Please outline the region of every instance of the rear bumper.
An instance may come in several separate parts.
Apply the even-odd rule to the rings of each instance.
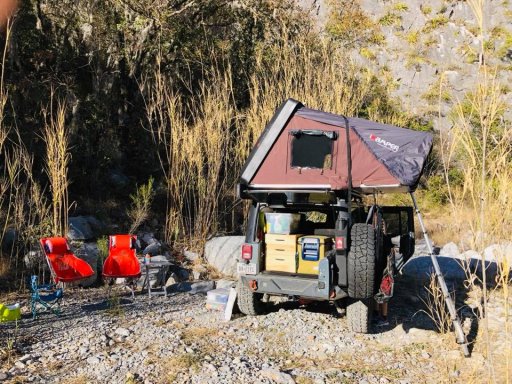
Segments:
[[[278,295],[293,296],[317,300],[336,300],[347,296],[347,294],[338,287],[334,287],[323,284],[319,279],[304,277],[293,275],[288,276],[284,275],[265,273],[260,273],[256,275],[240,275],[240,283],[248,285],[250,281],[256,281],[257,288],[255,292]]]

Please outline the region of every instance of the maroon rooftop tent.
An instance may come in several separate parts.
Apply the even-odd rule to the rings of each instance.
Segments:
[[[415,190],[425,165],[425,161],[432,147],[432,134],[374,122],[358,118],[350,118],[307,108],[296,100],[288,99],[278,110],[263,132],[244,166],[240,180],[240,197],[249,197],[250,191],[273,190],[315,190],[338,191],[352,188],[362,193],[387,192],[410,192]],[[347,147],[347,135],[350,139]]]

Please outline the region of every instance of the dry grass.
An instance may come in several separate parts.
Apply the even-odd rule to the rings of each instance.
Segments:
[[[65,125],[66,109],[66,104],[62,101],[58,101],[56,111],[53,108],[53,95],[52,93],[49,109],[43,109],[43,114],[46,120],[43,130],[43,136],[46,146],[46,171],[49,179],[52,196],[53,220],[53,234],[62,236],[66,234],[68,226],[68,210],[69,206],[68,197],[68,168],[70,160],[69,143],[69,133]]]
[[[147,106],[148,122],[154,139],[163,149],[160,158],[161,166],[166,175],[168,195],[168,208],[166,228],[166,236],[169,241],[179,237],[184,238],[198,250],[202,249],[207,234],[217,232],[222,202],[232,195],[233,178],[232,142],[236,126],[236,111],[233,96],[231,72],[229,69],[222,73],[217,68],[205,75],[206,79],[201,83],[195,98],[189,103],[185,104],[175,92],[172,85],[164,75],[157,70],[154,75],[155,79],[150,88]]]
[[[12,244],[11,248],[0,252],[0,274],[7,278],[3,281],[9,282],[8,289],[13,290],[17,289],[24,285],[24,278],[21,260],[17,255],[20,248],[30,249],[33,239],[49,232],[50,224],[48,220],[50,213],[50,209],[41,187],[34,177],[33,157],[23,143],[20,132],[17,126],[8,126],[5,121],[5,109],[9,104],[9,96],[4,83],[4,73],[11,32],[12,24],[9,24],[6,32],[6,42],[2,58],[0,88],[0,161],[2,168],[0,175],[0,243],[4,244],[5,235],[7,230],[15,232],[19,235],[16,242]]]
[[[346,52],[331,42],[311,33],[294,35],[288,31],[286,25],[278,25],[282,37],[279,41],[270,37],[257,47],[253,73],[248,80],[248,107],[241,108],[236,105],[231,66],[225,63],[218,63],[214,52],[211,61],[217,64],[203,72],[204,81],[194,88],[185,80],[170,79],[162,73],[158,64],[151,79],[145,79],[141,84],[141,91],[146,97],[146,123],[155,141],[161,148],[159,153],[161,167],[166,179],[168,205],[167,210],[166,237],[168,241],[183,239],[197,250],[201,250],[207,235],[233,228],[239,229],[235,211],[240,211],[234,192],[240,171],[256,141],[278,106],[290,97],[300,100],[310,107],[351,116],[357,115],[374,92],[374,77],[372,73],[361,69],[347,60]],[[372,109],[375,118],[382,120],[394,120],[380,112],[382,108],[375,104]],[[180,86],[188,87],[193,95],[186,102],[178,90]]]
[[[78,375],[80,376],[76,376],[66,379],[65,379],[61,382],[64,384],[87,384],[92,382],[87,376],[83,375]]]
[[[427,292],[426,300],[423,300],[427,310],[422,311],[425,312],[433,322],[438,331],[444,334],[450,331],[452,323],[450,315],[446,307],[443,293],[437,279],[436,275],[433,272],[430,276],[429,286],[425,288]],[[451,300],[455,300],[454,296]]]
[[[447,189],[452,225],[468,234],[463,237],[468,247],[481,253],[481,266],[484,271],[487,263],[484,249],[490,245],[509,241],[512,228],[512,212],[509,207],[512,199],[512,128],[509,122],[503,119],[503,114],[507,107],[499,79],[498,69],[492,69],[484,64],[484,46],[486,7],[484,0],[468,0],[476,20],[481,43],[476,87],[456,103],[453,116],[454,126],[450,132],[442,132],[441,138],[442,158]],[[484,354],[487,360],[487,381],[492,382],[502,381],[507,383],[511,381],[512,353],[506,351],[496,359],[488,317],[489,287],[493,284],[501,287],[505,309],[502,337],[510,347],[509,284],[511,255],[506,255],[504,250],[497,248],[496,260],[499,272],[496,283],[487,281],[486,272],[480,276],[473,273],[468,269],[467,281],[470,289],[481,289],[480,336],[484,345]],[[462,181],[456,184],[451,183],[449,175],[452,168],[460,169]],[[497,376],[501,365],[506,367],[504,376]]]
[[[211,348],[207,346],[211,344],[212,339],[217,332],[216,330],[211,328],[197,327],[188,327],[182,330],[181,338],[186,345],[195,344],[199,344],[207,349],[206,351],[202,349],[202,353],[207,353]]]
[[[443,144],[448,146],[444,154],[446,175],[455,162],[462,172],[463,181],[460,185],[452,186],[446,176],[453,224],[461,228],[466,228],[470,235],[465,237],[467,248],[477,250],[482,256],[481,261],[482,271],[486,268],[485,248],[492,244],[499,243],[509,239],[512,228],[512,214],[509,208],[509,203],[512,199],[512,147],[510,143],[512,136],[512,128],[501,121],[505,105],[496,74],[483,67],[479,84],[473,92],[466,95],[466,100],[455,104],[455,124],[451,135]],[[487,346],[485,355],[489,360],[489,380],[495,380],[495,368],[488,329],[488,317],[483,315],[481,321]],[[483,314],[487,313],[488,291],[488,283],[485,272],[480,276],[469,273],[467,278],[470,285],[479,284],[483,287],[482,292]],[[501,274],[502,284],[507,285],[510,267],[510,256],[500,254],[496,259]],[[505,338],[510,338],[510,321],[507,317],[505,325]],[[507,356],[507,366],[510,366],[510,356]],[[508,297],[509,293],[507,289],[502,292]]]
[[[166,360],[164,364],[164,370],[167,376],[163,382],[170,383],[174,383],[178,382],[180,374],[186,373],[191,370],[194,372],[198,370],[200,366],[201,361],[201,357],[194,353],[186,353],[174,356],[173,356]]]

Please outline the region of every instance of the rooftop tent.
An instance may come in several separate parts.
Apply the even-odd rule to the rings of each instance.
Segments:
[[[297,100],[289,99],[282,104],[266,127],[252,151],[242,171],[239,193],[241,197],[248,197],[251,191],[274,190],[310,190],[341,191],[349,188],[349,173],[352,180],[352,188],[362,193],[385,192],[407,192],[414,191],[425,166],[425,161],[431,149],[433,136],[429,133],[410,130],[357,118],[350,118],[307,108]],[[349,146],[347,146],[347,124],[349,128]]]

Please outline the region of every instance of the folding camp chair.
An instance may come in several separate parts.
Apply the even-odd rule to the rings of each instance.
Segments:
[[[63,237],[52,237],[50,238],[44,238],[40,239],[40,243],[46,256],[53,280],[56,284],[60,282],[64,283],[76,281],[90,277],[94,275],[94,271],[90,265],[85,261],[75,256],[71,250],[66,239]]]
[[[31,307],[33,318],[37,318],[37,313],[38,305],[59,315],[60,310],[60,302],[63,296],[63,283],[78,281],[90,277],[94,275],[94,271],[90,265],[85,261],[75,256],[71,250],[65,237],[50,237],[40,239],[40,244],[47,260],[50,271],[52,276],[53,284],[47,284],[39,285],[37,276],[32,276],[30,281],[31,297]]]
[[[141,267],[138,259],[136,255],[136,236],[127,234],[109,235],[109,255],[105,261],[103,267],[103,278],[108,279],[125,278],[125,285],[131,292],[133,298],[134,296],[134,290],[137,280],[141,275]]]
[[[60,302],[63,296],[63,291],[62,287],[58,288],[56,284],[48,284],[38,285],[38,277],[34,275],[35,276],[31,276],[30,286],[31,292],[31,310],[34,320],[37,316],[37,311],[38,305],[42,307],[46,310],[51,310],[54,314],[59,315],[60,313]]]

